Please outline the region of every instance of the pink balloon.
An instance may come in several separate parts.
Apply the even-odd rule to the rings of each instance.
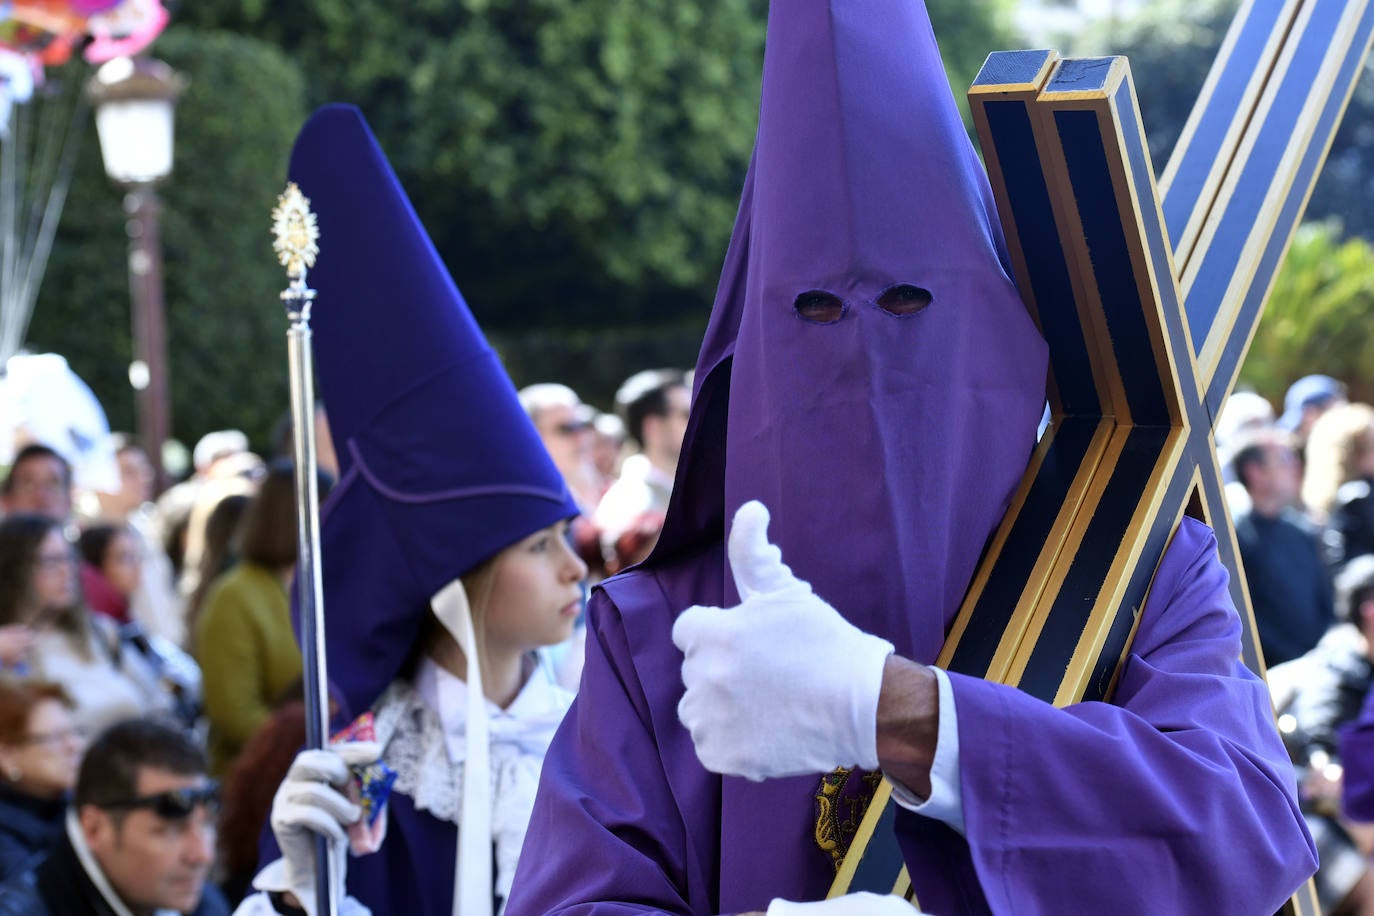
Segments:
[[[149,45],[167,27],[170,17],[158,0],[120,0],[121,8],[106,16],[94,16],[89,23],[89,30],[93,39],[82,54],[89,63],[98,64],[117,57],[137,54]]]

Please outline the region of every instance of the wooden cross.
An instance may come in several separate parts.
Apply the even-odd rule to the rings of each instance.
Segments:
[[[1057,705],[1108,698],[1163,551],[1185,512],[1213,526],[1244,622],[1243,659],[1258,674],[1264,669],[1212,440],[1214,417],[1233,385],[1267,295],[1363,65],[1374,33],[1374,0],[1247,0],[1233,23],[1157,190],[1126,59],[1062,60],[1051,50],[991,54],[969,94],[1019,287],[1050,346],[1052,423],[1035,451],[1021,486],[970,588],[938,663],[949,670],[1010,684]],[[831,896],[859,889],[913,896],[894,837],[889,786],[882,785],[839,871]],[[1318,913],[1310,883],[1284,912]]]

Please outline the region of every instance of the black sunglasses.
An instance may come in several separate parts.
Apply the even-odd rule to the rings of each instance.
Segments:
[[[212,781],[204,785],[169,791],[102,804],[101,808],[115,810],[149,809],[162,819],[179,820],[189,817],[197,806],[205,805],[213,815],[219,809],[220,789],[218,782]]]

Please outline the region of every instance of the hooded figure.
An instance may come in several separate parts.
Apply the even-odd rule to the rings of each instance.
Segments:
[[[328,671],[352,716],[372,709],[382,757],[398,773],[387,811],[388,829],[380,851],[351,860],[347,869],[348,893],[377,912],[440,916],[487,911],[508,892],[537,782],[538,763],[570,698],[540,669],[528,675],[514,700],[500,710],[484,698],[478,662],[487,663],[486,643],[477,643],[466,597],[453,602],[454,583],[512,545],[578,514],[576,504],[518,401],[514,387],[476,324],[362,115],[352,106],[332,105],[313,114],[294,144],[290,174],[314,207],[320,232],[320,254],[308,280],[319,293],[312,320],[315,364],[340,462],[341,479],[321,510],[321,547]],[[546,555],[565,558],[557,594],[571,604],[586,569],[563,542],[548,545]],[[435,618],[461,647],[466,672],[458,679],[432,657]],[[285,889],[275,875],[257,886]]]
[[[819,901],[827,892],[877,776],[825,769],[771,779],[767,761],[774,736],[745,735],[726,754],[755,760],[723,777],[705,768],[705,743],[679,719],[690,717],[678,616],[715,615],[728,650],[730,620],[757,601],[743,590],[728,520],[753,499],[771,511],[769,535],[800,583],[801,604],[831,604],[872,655],[854,678],[869,681],[868,742],[884,665],[930,672],[977,564],[1026,467],[1044,402],[1047,350],[1014,288],[988,183],[956,110],[924,6],[908,0],[787,0],[770,6],[758,138],[696,375],[692,412],[663,536],[649,560],[593,592],[583,686],[548,755],[509,914],[669,912],[703,914],[761,911],[775,898]],[[1272,912],[1314,867],[1264,686],[1238,663],[1240,627],[1209,530],[1186,519],[1161,565],[1113,706],[1095,702],[1058,710],[1010,687],[939,673],[939,760],[946,779],[940,807],[898,812],[895,827],[920,905],[932,913],[1065,913],[1090,909],[1204,914]],[[788,697],[854,663],[838,645],[806,645],[784,601],[779,626],[755,661],[791,660],[787,681],[764,684],[755,705],[807,724]],[[863,914],[861,901],[844,900],[834,912]]]

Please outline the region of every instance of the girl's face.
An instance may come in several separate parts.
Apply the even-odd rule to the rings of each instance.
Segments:
[[[568,522],[560,522],[531,535],[502,551],[494,561],[490,590],[485,604],[484,637],[488,650],[522,652],[568,639],[581,608],[580,582],[587,574],[587,567],[573,551],[567,538]]]
[[[25,736],[16,745],[0,745],[0,776],[20,791],[39,798],[55,798],[74,787],[84,743],[66,706],[57,699],[40,699],[30,710]]]
[[[35,614],[40,617],[47,612],[71,606],[76,600],[76,580],[77,566],[73,549],[58,529],[53,528],[40,543],[34,559],[33,580],[33,591],[35,602]]]
[[[141,560],[137,546],[132,536],[125,531],[112,536],[107,546],[102,567],[102,572],[111,585],[122,595],[128,596],[138,587],[141,571]]]

